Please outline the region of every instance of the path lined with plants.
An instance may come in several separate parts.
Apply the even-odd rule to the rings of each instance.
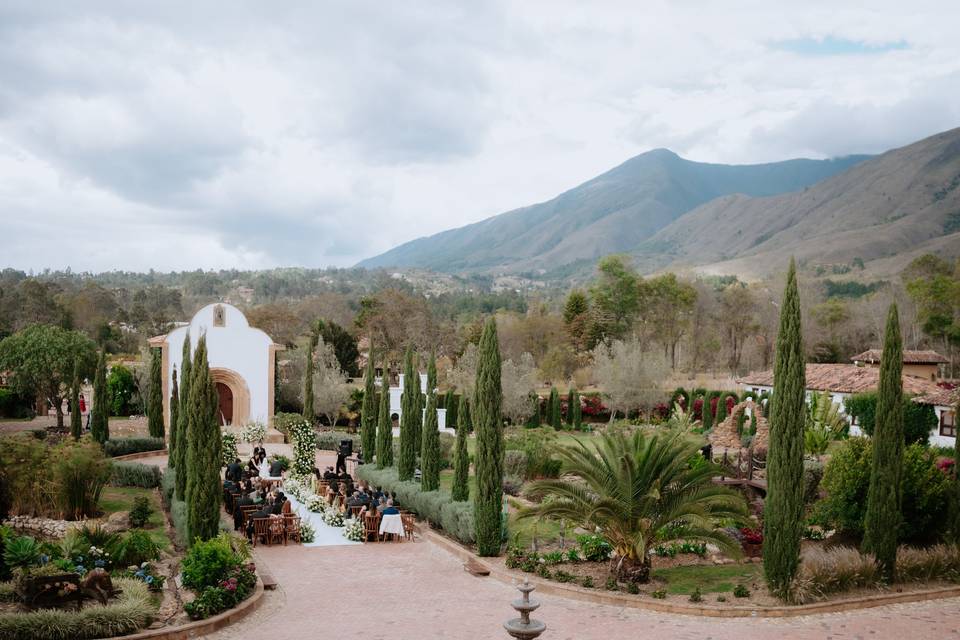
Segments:
[[[518,594],[515,589],[492,578],[476,578],[465,572],[459,559],[427,541],[410,544],[315,548],[291,547],[257,547],[258,562],[265,563],[280,585],[251,617],[207,637],[217,640],[260,640],[266,637],[280,637],[291,640],[314,640],[319,637],[342,638],[505,639],[502,623],[516,613],[508,605]],[[686,640],[780,640],[786,636],[793,640],[920,637],[931,638],[956,637],[960,598],[882,607],[839,614],[827,614],[785,619],[719,619],[665,614],[583,602],[534,592],[534,597],[543,604],[534,615],[548,624],[544,638],[631,640],[641,637]],[[345,594],[342,610],[318,605],[332,594]]]

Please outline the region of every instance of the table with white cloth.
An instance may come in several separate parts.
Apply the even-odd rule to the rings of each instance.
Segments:
[[[379,528],[379,535],[390,534],[395,534],[400,536],[404,536],[404,530],[402,518],[401,514],[386,514],[382,516]]]

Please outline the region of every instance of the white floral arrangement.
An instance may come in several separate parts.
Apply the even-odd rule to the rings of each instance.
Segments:
[[[343,534],[346,539],[357,542],[362,542],[364,538],[364,523],[357,518],[353,518],[347,522],[344,528]]]
[[[234,461],[238,457],[237,442],[236,436],[233,432],[222,431],[221,434],[222,456],[221,460],[222,466],[226,466]]]
[[[310,495],[310,491],[301,481],[296,478],[289,477],[283,481],[283,489],[285,494],[291,496],[299,502],[303,502],[306,496]]]
[[[314,542],[315,538],[315,531],[311,525],[307,521],[302,521],[300,527],[300,535],[301,543],[308,544]]]
[[[338,527],[344,526],[344,517],[339,511],[333,508],[328,508],[323,511],[322,518],[323,522],[329,526]]]
[[[265,438],[267,429],[266,425],[260,422],[254,421],[245,425],[242,429],[240,435],[243,442],[253,444],[259,443]]]
[[[326,510],[327,506],[326,502],[319,495],[314,494],[307,496],[304,503],[309,511],[323,514]]]
[[[316,456],[316,434],[312,426],[304,419],[289,423],[288,434],[291,439],[294,457],[292,468],[292,472],[296,474],[310,474],[315,466]]]

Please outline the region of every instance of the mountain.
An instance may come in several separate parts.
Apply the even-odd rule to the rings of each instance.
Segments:
[[[691,210],[722,197],[738,193],[761,198],[799,190],[858,165],[869,156],[853,156],[831,160],[798,159],[759,165],[727,165],[692,162],[662,148],[634,157],[611,170],[548,201],[510,211],[470,225],[408,242],[358,264],[363,267],[418,267],[444,272],[493,272],[498,273],[547,272],[556,275],[582,268],[591,268],[597,258],[612,253],[631,252]]]
[[[719,197],[684,214],[636,247],[633,252],[642,271],[691,267],[700,273],[735,274],[745,278],[757,278],[783,267],[787,255],[795,255],[800,265],[849,265],[856,257],[865,262],[873,277],[898,274],[913,258],[926,252],[955,257],[960,253],[960,127],[872,158],[800,191],[768,197],[750,197],[738,194]]]

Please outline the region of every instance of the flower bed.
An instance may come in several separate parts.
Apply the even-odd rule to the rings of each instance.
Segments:
[[[193,591],[197,597],[184,605],[185,612],[193,619],[204,619],[236,606],[254,592],[256,584],[255,566],[247,563],[250,555],[246,541],[222,534],[216,538],[194,544],[183,560],[181,573],[183,586]]]

